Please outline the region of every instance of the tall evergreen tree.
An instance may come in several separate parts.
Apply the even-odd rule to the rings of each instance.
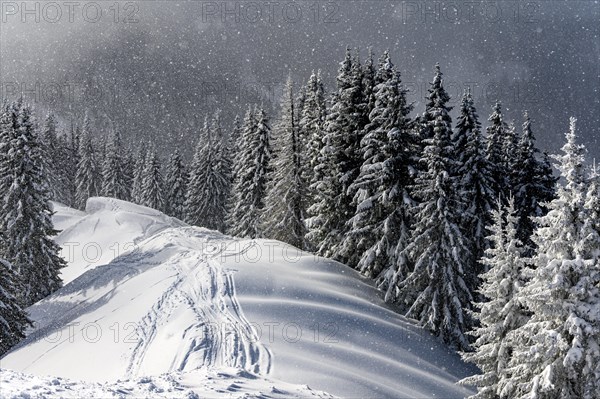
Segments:
[[[503,119],[501,105],[498,101],[493,108],[493,112],[489,118],[490,125],[487,129],[487,141],[486,156],[492,171],[493,187],[496,198],[501,197],[506,198],[509,194],[510,189],[507,177],[510,171],[506,169],[506,158],[504,150],[506,141],[505,138],[507,129],[507,125]]]
[[[514,204],[514,199],[511,197],[506,208],[498,201],[496,210],[492,211],[493,224],[488,228],[491,232],[489,238],[493,246],[486,250],[486,257],[481,260],[490,269],[482,275],[483,282],[480,292],[486,300],[475,304],[476,310],[475,315],[481,324],[471,332],[476,339],[474,344],[475,352],[463,353],[463,359],[476,365],[483,373],[463,379],[459,383],[479,388],[477,394],[471,396],[472,399],[494,399],[500,397],[498,382],[505,373],[512,353],[512,345],[508,337],[509,333],[525,324],[529,317],[528,313],[518,300],[518,293],[526,283],[525,272],[526,266],[521,243],[517,236],[518,217]]]
[[[43,149],[43,157],[45,173],[47,177],[49,194],[51,199],[58,201],[62,201],[62,194],[60,190],[61,186],[60,181],[60,172],[58,168],[60,161],[60,149],[57,134],[57,125],[56,120],[53,114],[48,114],[44,122],[41,134],[41,145]]]
[[[353,59],[349,48],[347,49],[345,59],[341,64],[337,78],[337,92],[333,96],[331,109],[326,119],[324,144],[318,164],[314,170],[322,176],[321,180],[314,184],[315,198],[308,210],[310,217],[308,239],[314,246],[319,255],[330,256],[339,253],[337,248],[346,232],[346,222],[353,216],[352,199],[347,190],[359,174],[362,158],[360,144],[368,118],[366,114],[366,101],[363,95],[363,71],[357,56]]]
[[[302,117],[303,112],[307,97],[307,87],[305,86],[301,86],[296,100],[297,105],[295,108],[296,115],[294,116],[298,122]],[[303,139],[302,135],[301,137],[300,135],[301,139]]]
[[[538,164],[538,169],[537,176],[539,176],[539,180],[541,187],[541,193],[540,198],[544,198],[547,200],[540,203],[542,210],[542,215],[546,213],[547,209],[544,204],[545,202],[549,202],[555,198],[556,194],[556,185],[558,178],[554,176],[554,170],[551,163],[549,154],[544,150],[540,161]]]
[[[76,175],[77,192],[76,193],[76,202],[79,209],[85,209],[87,199],[98,195],[100,191],[100,169],[96,158],[97,154],[90,135],[90,124],[87,113],[84,122],[84,127],[79,142],[79,149],[78,153],[79,161],[77,166]]]
[[[576,252],[587,259],[596,259],[596,263],[595,268],[600,267],[597,262],[600,257],[600,174],[594,162],[588,181],[588,186],[585,199],[583,206],[583,222],[581,230],[581,238]]]
[[[12,183],[11,169],[9,163],[9,152],[12,140],[16,137],[16,132],[18,129],[18,106],[16,102],[9,103],[6,99],[2,104],[2,108],[0,108],[0,193],[6,193]]]
[[[161,211],[164,209],[163,185],[163,181],[159,156],[157,154],[155,149],[151,149],[146,158],[146,164],[144,168],[142,181],[141,204],[148,207]]]
[[[407,227],[407,220],[395,226],[386,226],[386,221],[396,212],[400,213],[407,195],[406,187],[409,183],[407,156],[411,143],[407,139],[409,119],[408,115],[412,107],[406,102],[406,90],[402,87],[400,75],[396,70],[387,52],[384,52],[384,61],[380,63],[376,79],[381,82],[374,89],[374,108],[370,115],[370,122],[365,129],[367,132],[361,143],[364,161],[359,176],[350,187],[350,191],[354,193],[354,205],[357,211],[350,221],[351,228],[339,249],[341,258],[346,259],[349,265],[357,268],[368,277],[375,278],[390,264],[391,252],[399,239],[398,234]]]
[[[261,109],[254,116],[249,110],[245,118],[241,141],[242,142],[241,151],[236,160],[235,172],[236,176],[233,192],[233,206],[228,218],[230,234],[242,237],[258,238],[262,236],[261,225],[261,216],[263,209],[268,176],[271,168],[272,151],[270,141],[270,128],[265,111]]]
[[[97,149],[96,154],[96,161],[98,165],[99,171],[99,176],[98,174],[99,182],[99,189],[101,194],[103,183],[103,166],[106,161],[108,149],[108,140],[106,135],[101,135],[92,139],[94,143],[94,147]]]
[[[512,196],[518,183],[516,167],[518,160],[518,151],[519,139],[514,122],[511,121],[506,124],[505,134],[502,141],[503,170],[505,171],[505,187],[506,197]]]
[[[51,238],[57,233],[52,224],[52,213],[44,170],[43,151],[36,131],[31,109],[27,105],[19,109],[18,120],[18,127],[9,145],[9,150],[4,159],[5,164],[3,174],[9,181],[1,211],[0,230],[4,235],[3,257],[13,265],[24,287],[19,298],[21,304],[28,306],[45,297],[61,287],[60,270],[67,263],[58,255],[60,248]]]
[[[380,64],[376,69],[374,62],[372,49],[368,49],[368,56],[363,67],[362,79],[362,96],[363,110],[365,118],[364,121],[365,129],[362,135],[363,137],[368,133],[367,126],[370,123],[369,116],[372,111],[375,107],[375,99],[376,87],[379,82],[376,78],[377,70],[382,68]]]
[[[535,138],[532,131],[530,119],[526,111],[524,117],[523,130],[516,151],[516,162],[514,166],[514,184],[513,188],[519,216],[518,237],[528,249],[530,255],[534,245],[531,239],[535,227],[532,217],[542,216],[545,212],[543,204],[552,200],[554,193],[553,186],[556,180],[552,177],[552,171],[537,158],[539,151],[535,146]]]
[[[440,104],[445,108],[447,112],[443,112],[443,117],[446,123],[450,123],[451,119],[449,113],[452,107],[446,106],[450,100],[450,97],[443,86],[443,82],[441,70],[438,63],[436,65],[434,78],[430,85],[426,99],[424,114],[417,120],[418,132],[422,150],[429,144],[425,141],[434,137],[434,125],[437,118],[437,110]]]
[[[131,192],[131,201],[138,204],[142,204],[143,200],[143,188],[144,172],[146,165],[146,161],[148,154],[144,145],[143,145],[138,148],[135,158],[133,173],[133,178]]]
[[[167,166],[165,179],[167,192],[166,193],[165,213],[176,218],[183,219],[185,214],[185,208],[184,206],[187,189],[188,174],[182,160],[179,150],[176,149],[170,156]]]
[[[340,197],[345,198],[351,205],[352,196],[349,192],[349,188],[358,176],[363,162],[363,156],[361,146],[361,142],[366,133],[365,128],[369,122],[370,106],[374,105],[373,100],[374,83],[372,58],[370,58],[366,66],[361,65],[358,48],[351,65],[351,88],[347,94],[351,102],[349,110],[354,112],[348,116],[353,129],[345,134],[342,131],[343,146],[348,157],[347,161],[342,169],[343,172],[340,177],[343,189]],[[354,210],[352,206],[348,206],[347,213],[344,215],[346,223],[354,214]]]
[[[306,144],[301,146],[303,155],[301,160],[303,164],[303,179],[310,185],[314,185],[322,179],[321,173],[324,172],[316,167],[320,164],[321,152],[323,148],[324,129],[324,125],[326,114],[326,105],[324,88],[321,79],[320,69],[317,73],[313,71],[306,85],[306,97],[300,118],[298,123],[300,141]]]
[[[135,163],[135,159],[130,147],[123,148],[122,165],[123,180],[124,188],[123,195],[124,195],[123,199],[127,201],[132,201],[132,188],[134,179]]]
[[[225,222],[227,210],[227,191],[229,187],[229,176],[224,169],[227,160],[225,159],[224,138],[220,120],[220,111],[217,110],[209,126],[208,118],[205,118],[204,126],[191,167],[189,184],[185,203],[186,221],[191,224],[225,232]]]
[[[284,98],[282,99],[280,120],[274,129],[275,145],[276,152],[265,201],[264,220],[264,236],[282,241],[301,249],[306,248],[305,239],[306,229],[304,221],[304,183],[302,174],[300,145],[298,135],[298,128],[295,116],[293,90],[293,83],[290,76],[286,83]]]
[[[411,265],[405,250],[410,238],[410,208],[415,204],[408,189],[413,181],[411,169],[413,169],[411,154],[416,152],[416,144],[411,131],[412,127],[408,116],[413,107],[406,100],[407,91],[401,86],[400,75],[391,68],[393,72],[390,76],[386,52],[379,61],[378,71],[375,77],[375,84],[374,107],[370,114],[370,124],[366,126],[369,131],[363,140],[366,149],[364,166],[369,165],[367,153],[371,152],[371,157],[376,156],[377,145],[371,146],[368,142],[373,139],[377,144],[377,136],[381,137],[383,145],[381,149],[385,157],[381,165],[381,201],[388,216],[383,220],[380,238],[362,257],[357,266],[362,273],[368,276],[377,276],[381,253],[389,257],[377,280],[377,286],[386,291],[385,301],[397,301],[397,284],[405,278],[411,270]],[[358,182],[368,182],[373,177],[377,180],[377,173],[371,174],[368,167],[363,171],[366,181],[359,176]],[[386,131],[386,124],[388,129],[387,137],[380,134]],[[379,169],[374,167],[374,172]]]
[[[430,139],[425,139],[426,146],[422,158],[425,169],[419,174],[413,187],[413,193],[420,202],[416,207],[415,218],[411,239],[406,250],[414,264],[414,270],[398,286],[397,296],[407,309],[406,315],[417,320],[421,326],[428,328],[445,342],[461,349],[469,349],[469,344],[466,333],[473,323],[467,311],[471,308],[472,293],[465,282],[464,265],[469,243],[460,230],[462,202],[456,190],[456,180],[451,174],[452,167],[451,120],[447,103],[449,96],[443,95],[440,68],[436,66],[435,78],[430,91],[430,98],[433,104],[427,112],[431,114],[430,120],[432,124],[434,136]]]
[[[124,169],[125,163],[124,152],[118,130],[113,130],[110,141],[107,145],[107,151],[102,169],[103,180],[101,192],[103,196],[116,198],[119,199],[127,199],[127,191],[128,191],[125,179],[126,177],[126,173]]]
[[[41,135],[42,143],[49,147],[47,151],[55,149],[57,144],[56,139],[57,141],[57,124],[55,116],[51,112],[45,118]]]
[[[224,181],[219,194],[223,212],[222,216],[223,220],[220,232],[224,232],[228,231],[227,218],[230,212],[230,207],[233,199],[234,169],[234,160],[240,150],[236,147],[240,143],[241,129],[239,119],[236,115],[232,131],[226,135],[222,130],[220,123],[217,123],[218,129],[216,136],[221,138],[218,150],[218,157],[219,161],[218,166],[219,173],[223,178]]]
[[[250,161],[250,154],[248,146],[250,145],[250,139],[254,130],[256,130],[256,120],[255,115],[251,106],[248,106],[242,123],[239,129],[239,133],[237,137],[233,142],[232,146],[235,152],[235,156],[233,159],[233,165],[232,176],[233,182],[228,203],[228,230],[231,231],[231,222],[235,222],[231,218],[232,213],[236,206],[239,196],[238,188],[240,188],[240,180],[246,166]]]
[[[231,182],[235,181],[236,172],[235,169],[235,164],[234,160],[241,151],[241,142],[243,129],[241,121],[239,115],[236,115],[233,124],[231,132],[228,137],[227,141],[227,145],[225,147],[229,154],[229,158],[231,162]]]
[[[62,143],[61,148],[61,153],[62,153],[60,165],[61,184],[64,195],[64,201],[66,205],[74,208],[78,207],[77,200],[77,183],[76,174],[72,171],[76,171],[80,160],[79,153],[79,149],[80,137],[77,130],[73,125],[67,135],[59,136],[59,141]]]
[[[470,239],[470,250],[465,261],[467,265],[464,269],[466,281],[470,288],[471,292],[475,292],[479,284],[478,276],[485,270],[479,261],[483,256],[488,245],[486,237],[486,226],[490,224],[489,216],[493,206],[495,194],[493,190],[492,167],[486,158],[485,151],[485,143],[480,130],[480,125],[472,97],[470,92],[466,92],[462,98],[459,117],[452,138],[455,163],[452,173],[457,179],[456,190],[463,199],[462,220],[460,226],[464,236]]]
[[[564,183],[559,185],[557,196],[548,206],[550,212],[536,220],[539,226],[535,231],[533,239],[538,248],[532,262],[534,268],[531,279],[521,292],[519,298],[533,314],[526,324],[512,332],[510,338],[515,344],[508,375],[499,381],[500,392],[503,397],[520,398],[595,398],[600,390],[600,299],[600,272],[597,267],[590,267],[593,261],[583,257],[578,252],[581,228],[584,222],[584,201],[583,146],[577,143],[575,119],[571,117],[571,125],[566,137],[567,141],[562,149],[563,155],[556,157]]]
[[[25,331],[27,327],[32,325],[27,314],[19,304],[17,297],[20,289],[22,289],[19,279],[9,263],[0,258],[0,357],[3,355],[25,337]]]
[[[21,100],[11,103],[7,101],[3,105],[0,117],[0,192],[7,193],[13,181],[11,166],[9,162],[9,152],[13,141],[17,136],[19,128],[19,124],[18,120],[20,111],[22,107]]]

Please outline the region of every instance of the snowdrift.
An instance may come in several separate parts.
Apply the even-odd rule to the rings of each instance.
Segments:
[[[69,265],[63,274],[69,283],[55,294],[29,308],[36,325],[24,342],[0,360],[3,371],[2,386],[11,386],[10,395],[17,395],[21,387],[39,386],[48,390],[40,396],[64,395],[65,385],[78,392],[99,392],[103,395],[170,396],[196,394],[200,396],[257,395],[264,397],[316,396],[367,397],[427,397],[462,398],[470,392],[454,384],[457,380],[474,372],[452,351],[388,307],[369,282],[344,265],[310,255],[277,241],[235,239],[210,230],[192,227],[149,208],[107,198],[91,198],[84,214],[56,205],[57,225],[65,230],[56,239],[68,253]],[[91,263],[93,246],[99,253]],[[147,390],[150,383],[162,391]],[[47,386],[55,384],[60,394]]]
[[[54,203],[55,214],[53,218],[56,229],[62,231],[54,240],[63,247],[62,256],[68,261],[69,267],[64,270],[61,276],[65,285],[86,271],[107,263],[120,254],[134,248],[136,244],[167,228],[183,226],[183,222],[165,215],[153,209],[110,198],[97,197],[88,199],[85,212],[83,212],[67,207],[58,203]]]
[[[0,374],[0,397],[24,399],[70,398],[74,399],[139,398],[191,399],[218,398],[262,399],[317,398],[334,398],[334,396],[303,386],[295,385],[253,375],[238,369],[225,369],[220,371],[210,370],[199,370],[188,373],[179,372],[115,382],[107,384],[74,381],[59,377],[42,377],[29,375],[9,370],[3,370]]]

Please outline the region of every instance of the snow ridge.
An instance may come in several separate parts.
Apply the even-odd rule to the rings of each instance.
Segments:
[[[73,255],[65,272],[70,281],[63,288],[28,309],[35,326],[28,336],[1,360],[0,379],[3,390],[0,397],[194,397],[329,397],[325,392],[344,397],[433,397],[456,398],[468,396],[471,391],[454,383],[474,372],[443,344],[386,306],[377,290],[347,266],[310,255],[275,240],[239,240],[208,229],[192,227],[149,208],[107,198],[91,198],[85,215],[57,204],[55,218],[61,221],[63,252]]]

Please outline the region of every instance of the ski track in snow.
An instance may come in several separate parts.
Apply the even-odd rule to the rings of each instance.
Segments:
[[[138,331],[139,340],[132,351],[127,369],[127,376],[131,378],[137,376],[145,356],[161,325],[167,324],[172,314],[183,306],[193,312],[195,322],[184,329],[182,339],[187,350],[171,366],[171,371],[176,371],[212,367],[232,367],[244,369],[256,374],[267,375],[272,371],[273,357],[270,351],[260,343],[250,323],[244,315],[235,295],[235,288],[232,270],[224,270],[218,261],[201,251],[190,250],[181,253],[169,260],[165,267],[174,270],[177,276],[172,284],[160,297],[141,321]],[[162,232],[152,238],[168,236],[169,242],[192,235],[202,239],[205,245],[210,239],[193,228],[180,228]]]

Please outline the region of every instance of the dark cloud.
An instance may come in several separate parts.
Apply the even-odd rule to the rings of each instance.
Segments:
[[[415,102],[417,111],[422,111],[422,100],[435,63],[441,63],[450,92],[456,97],[467,85],[474,90],[481,119],[485,120],[495,100],[502,101],[508,118],[520,123],[520,116],[525,109],[531,114],[540,147],[554,152],[559,148],[571,114],[579,118],[579,131],[592,156],[600,157],[599,32],[599,2],[590,1],[375,1],[284,1],[272,2],[232,1],[150,1],[128,2],[80,2],[70,11],[63,2],[54,10],[43,2],[27,2],[31,14],[24,14],[20,2],[2,2],[3,14],[0,30],[0,67],[3,95],[28,89],[41,110],[56,108],[64,118],[79,117],[86,108],[93,109],[99,128],[107,129],[111,123],[121,128],[132,141],[152,135],[163,142],[182,146],[193,137],[204,115],[217,107],[223,108],[227,117],[242,112],[248,102],[262,102],[268,106],[276,102],[285,78],[290,72],[296,81],[304,81],[313,69],[322,68],[331,88],[345,46],[361,47],[363,59],[369,47],[377,54],[390,49]]]

